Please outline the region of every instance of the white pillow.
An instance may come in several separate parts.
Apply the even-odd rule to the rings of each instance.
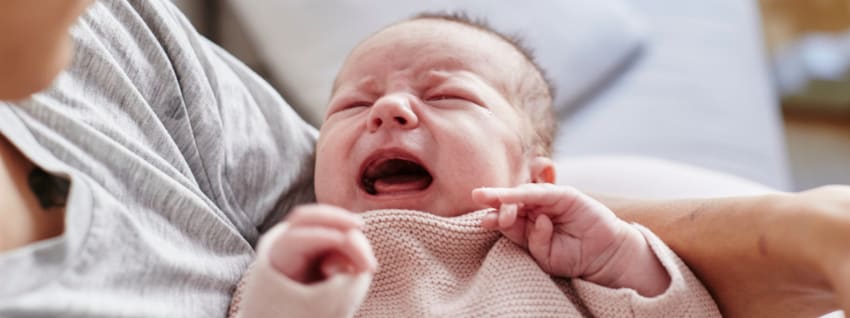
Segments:
[[[538,61],[556,85],[556,109],[559,113],[614,73],[630,56],[638,51],[645,36],[644,23],[620,0],[561,0],[539,1],[477,0],[438,0],[426,1],[404,0],[342,0],[326,1],[304,0],[230,0],[229,5],[235,10],[254,40],[260,55],[289,103],[310,122],[317,125],[321,123],[333,80],[344,59],[352,48],[370,34],[387,25],[423,12],[464,10],[472,18],[485,18],[492,27],[503,33],[521,35],[526,45],[533,49]]]
[[[599,193],[644,199],[667,199],[709,197],[721,197],[764,194],[777,191],[762,184],[729,174],[673,161],[641,156],[609,155],[581,156],[556,159],[556,183],[573,186],[588,193]]]

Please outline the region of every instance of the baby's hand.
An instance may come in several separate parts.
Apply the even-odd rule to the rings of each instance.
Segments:
[[[271,243],[270,260],[273,268],[293,280],[302,283],[307,284],[323,280],[328,277],[341,272],[353,274],[376,271],[377,262],[368,241],[360,229],[364,225],[360,216],[349,211],[329,205],[314,204],[300,206],[294,209],[284,222],[285,230]]]
[[[476,202],[498,209],[482,218],[482,227],[499,230],[512,241],[527,248],[540,267],[549,274],[564,277],[578,277],[605,286],[615,288],[631,288],[646,296],[654,296],[663,292],[669,284],[670,279],[666,271],[652,252],[646,240],[638,230],[615,216],[613,212],[599,202],[573,188],[548,184],[526,184],[513,188],[478,188],[471,193]]]

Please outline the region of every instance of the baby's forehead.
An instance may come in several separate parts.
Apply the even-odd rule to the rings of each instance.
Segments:
[[[361,48],[377,41],[387,41],[403,43],[411,43],[430,44],[451,42],[463,44],[467,46],[483,47],[489,45],[494,49],[503,53],[517,53],[515,54],[502,54],[503,57],[523,59],[525,54],[522,50],[516,47],[515,43],[489,27],[460,21],[435,18],[415,18],[393,24],[371,35],[362,41],[353,51],[356,51]],[[387,50],[393,47],[382,47]]]
[[[393,61],[409,62],[409,59],[397,58],[401,55],[416,55],[415,61],[419,67],[416,71],[426,71],[430,69],[453,69],[476,64],[468,70],[479,75],[501,73],[505,71],[512,73],[520,67],[527,67],[522,53],[517,51],[510,43],[499,37],[475,26],[447,20],[424,18],[404,21],[391,25],[368,37],[354,48],[342,66],[334,85],[334,92],[342,82],[349,83],[353,80],[359,80],[358,76],[353,77],[343,76],[347,73],[362,74],[382,70],[408,68],[408,64],[392,64]]]

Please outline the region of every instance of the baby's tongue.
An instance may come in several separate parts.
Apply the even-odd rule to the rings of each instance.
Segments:
[[[396,175],[379,178],[374,181],[374,188],[378,194],[396,193],[400,192],[417,191],[425,189],[428,185],[428,180],[422,176],[411,174],[405,175]]]

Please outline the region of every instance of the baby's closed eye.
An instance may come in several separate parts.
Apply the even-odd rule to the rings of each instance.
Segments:
[[[343,110],[361,107],[371,107],[374,103],[370,101],[358,101],[347,104],[343,107],[340,109]]]
[[[474,98],[470,98],[468,94],[456,93],[437,93],[435,94],[428,95],[423,99],[429,104],[440,107],[461,107],[467,105],[481,107],[485,107]]]
[[[437,101],[454,99],[458,99],[463,100],[464,98],[458,96],[445,94],[443,95],[437,95],[430,97],[426,98],[427,101]]]

